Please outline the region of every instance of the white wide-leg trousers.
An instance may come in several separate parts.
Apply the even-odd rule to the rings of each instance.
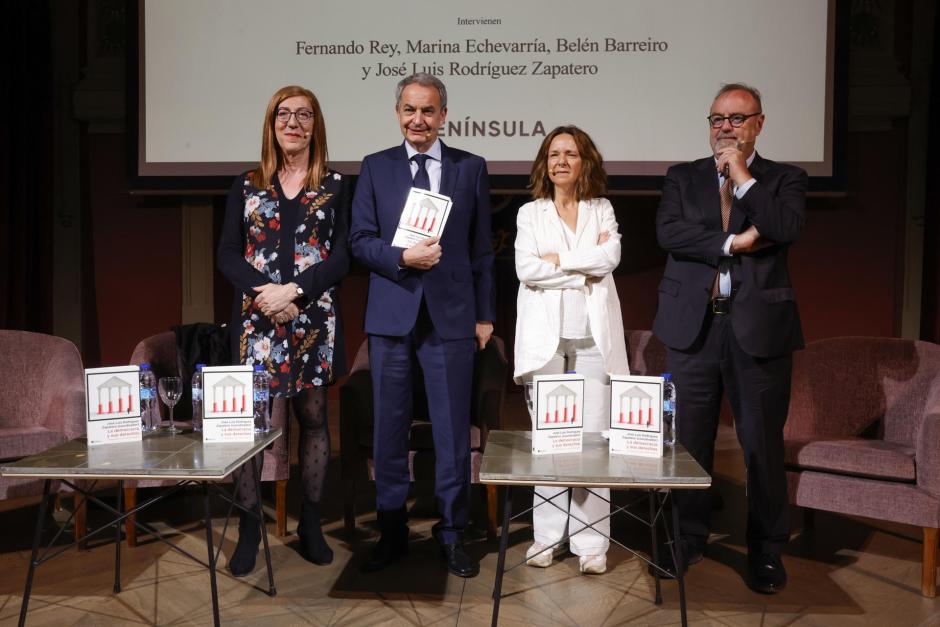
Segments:
[[[534,541],[547,545],[555,544],[563,537],[567,528],[570,534],[569,545],[571,553],[580,556],[605,554],[609,547],[610,522],[608,517],[610,492],[607,488],[592,488],[590,493],[586,488],[573,488],[570,503],[565,488],[537,486],[535,490],[533,515]],[[609,428],[609,380],[600,351],[592,338],[578,339],[566,339],[562,338],[555,354],[545,366],[531,375],[560,374],[573,371],[585,377],[585,394],[583,416],[585,432],[600,432]],[[587,528],[577,520],[593,523],[593,528]],[[551,503],[544,503],[543,499],[552,499]]]

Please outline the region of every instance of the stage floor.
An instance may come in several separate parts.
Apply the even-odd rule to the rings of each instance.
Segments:
[[[801,512],[793,511],[794,536],[784,556],[790,584],[780,595],[764,596],[750,591],[744,584],[745,565],[743,464],[733,430],[721,427],[714,482],[722,501],[713,528],[731,532],[713,534],[705,560],[689,569],[686,581],[690,625],[761,625],[940,625],[940,600],[920,596],[920,529],[817,512],[814,530],[801,534]],[[365,575],[358,573],[375,533],[371,487],[359,494],[359,531],[353,545],[342,534],[342,496],[335,450],[326,508],[328,540],[336,553],[334,563],[323,568],[306,563],[296,551],[295,516],[288,523],[289,536],[274,538],[274,523],[269,525],[278,596],[272,599],[251,585],[266,586],[263,558],[252,575],[238,581],[220,569],[219,592],[223,625],[488,625],[498,545],[478,532],[467,549],[481,560],[481,575],[467,581],[447,574],[429,534],[433,519],[412,515],[411,555],[381,573]],[[27,624],[32,626],[109,625],[205,625],[211,622],[207,572],[161,544],[142,538],[139,547],[122,551],[123,593],[112,595],[113,544],[103,544],[84,552],[70,551],[38,569]],[[500,625],[671,625],[680,622],[676,583],[664,581],[662,607],[651,603],[653,580],[642,562],[616,546],[608,554],[608,572],[598,577],[579,574],[577,557],[567,554],[548,569],[518,568],[504,578]],[[15,625],[23,590],[36,507],[34,503],[0,503],[0,625]],[[145,516],[146,521],[168,520],[173,528],[189,531],[176,537],[180,547],[200,555],[204,548],[200,493],[192,490]],[[529,526],[514,525],[507,558],[510,564],[522,559],[532,536]],[[504,419],[507,427],[525,428],[521,395],[509,394]],[[614,527],[614,534],[635,535],[637,546],[649,546],[642,528],[625,523]],[[334,449],[338,444],[338,406],[330,407]],[[297,481],[292,478],[290,514],[297,514]],[[229,555],[234,547],[231,528],[222,555]],[[220,533],[224,510],[215,519]],[[420,499],[415,509],[426,509]]]

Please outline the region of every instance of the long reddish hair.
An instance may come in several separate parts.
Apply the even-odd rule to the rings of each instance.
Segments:
[[[250,180],[251,185],[258,189],[272,188],[274,176],[283,163],[284,157],[275,135],[276,113],[279,106],[284,100],[296,96],[303,96],[308,100],[314,115],[311,141],[309,145],[309,158],[308,173],[305,184],[307,190],[317,189],[327,170],[328,153],[324,118],[319,102],[311,90],[295,85],[290,85],[281,88],[275,92],[268,103],[263,122],[261,159],[258,167],[251,173]]]

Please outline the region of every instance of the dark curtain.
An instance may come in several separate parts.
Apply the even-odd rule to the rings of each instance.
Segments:
[[[921,321],[921,339],[940,343],[940,9],[935,9],[934,42],[931,70],[927,158],[927,176],[925,202],[925,233],[923,263],[922,302]]]
[[[0,300],[0,328],[52,332],[53,202],[53,99],[50,0],[10,0],[1,9],[0,48],[4,62],[4,95],[0,100],[0,218]]]

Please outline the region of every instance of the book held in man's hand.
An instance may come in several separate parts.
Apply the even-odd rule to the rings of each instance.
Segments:
[[[434,193],[423,189],[411,188],[403,208],[397,229],[391,246],[408,248],[425,239],[433,237],[440,237],[450,213],[452,202],[449,197]]]

